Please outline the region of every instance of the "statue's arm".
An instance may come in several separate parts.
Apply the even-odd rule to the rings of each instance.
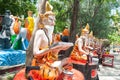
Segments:
[[[82,39],[78,39],[77,44],[78,42],[78,48],[80,52],[80,53],[88,55],[88,53],[84,50],[83,49],[83,43]]]
[[[48,48],[40,50],[40,46],[42,43],[42,38],[44,37],[43,34],[44,34],[43,30],[38,30],[35,35],[34,43],[33,46],[34,44],[33,50],[33,54],[37,56],[42,56],[50,49]]]

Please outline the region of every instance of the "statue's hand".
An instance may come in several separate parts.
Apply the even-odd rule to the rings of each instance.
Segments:
[[[93,53],[88,54],[91,56],[93,56]]]

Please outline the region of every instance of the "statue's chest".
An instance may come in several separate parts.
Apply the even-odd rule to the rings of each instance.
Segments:
[[[50,42],[47,36],[45,35],[42,39],[41,43],[41,47],[46,47],[50,45],[48,45]]]

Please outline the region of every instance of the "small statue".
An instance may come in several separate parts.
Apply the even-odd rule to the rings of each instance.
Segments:
[[[82,62],[86,62],[87,60],[87,56],[89,53],[89,49],[93,47],[90,47],[89,45],[89,41],[88,36],[89,38],[88,34],[89,36],[89,26],[88,23],[84,29],[82,29],[81,36],[76,40],[75,45],[71,53],[70,57],[75,60],[81,61]]]
[[[5,49],[9,49],[11,45],[10,40],[11,35],[11,31],[10,27],[12,26],[13,20],[11,16],[11,14],[10,10],[6,10],[5,13],[4,17],[3,18],[1,23],[2,29],[0,33],[0,37],[3,39],[2,48]],[[4,44],[4,45],[3,46],[3,44]]]
[[[63,30],[61,40],[64,42],[68,42],[69,33],[69,29],[67,27]]]
[[[11,13],[10,10],[6,10],[5,13],[5,15],[2,21],[2,29],[0,33],[2,36],[5,30],[5,36],[9,38],[10,38],[11,34],[10,27],[13,21],[11,17],[10,18]]]
[[[16,43],[20,38],[22,43],[23,49],[24,50],[26,50],[28,45],[28,44],[25,43],[26,40],[28,42],[26,38],[27,34],[27,28],[25,28],[21,27],[21,22],[20,22],[18,17],[13,17],[15,18],[15,22],[13,28],[13,29],[14,32],[17,36],[13,43],[11,47],[11,49],[13,49]]]
[[[30,40],[30,39],[32,35],[34,28],[34,18],[31,16],[33,16],[33,12],[32,11],[28,11],[28,16],[25,21],[25,28],[27,28],[27,38],[29,42]]]

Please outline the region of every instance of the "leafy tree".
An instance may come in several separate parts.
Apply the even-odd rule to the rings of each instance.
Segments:
[[[27,15],[27,11],[30,10],[31,10],[35,13],[36,12],[36,8],[35,5],[37,1],[38,0],[32,0],[34,1],[30,0],[0,0],[0,12],[1,10],[0,14],[3,15],[4,15],[5,11],[6,10],[10,10],[12,14],[16,16],[17,15],[18,16],[25,15],[26,18]]]
[[[119,38],[120,34],[120,27],[119,23],[120,21],[120,17],[118,11],[116,11],[116,14],[111,16],[110,18],[111,18],[113,22],[112,26],[114,27],[112,27],[114,31],[110,34],[108,36],[109,38],[112,42],[118,44],[116,43],[120,43],[120,36]]]
[[[78,15],[78,20],[75,22],[77,23],[75,32],[79,33],[81,28],[83,28],[88,22],[90,26],[90,30],[92,30],[93,31],[95,36],[99,38],[108,38],[108,35],[115,30],[111,27],[110,19],[111,9],[119,6],[118,2],[115,0],[80,0],[79,8],[79,12],[77,13]],[[55,1],[51,0],[51,2],[54,8],[54,10],[56,13],[56,23],[55,32],[57,32],[58,30],[58,32],[63,30],[66,25],[69,27],[70,30],[70,27],[72,32],[72,28],[70,26],[71,22],[72,24],[71,18],[72,20],[73,1],[75,0],[68,0],[70,1],[64,0],[59,0]],[[76,35],[70,35],[74,37]],[[76,15],[75,13],[74,15]]]
[[[59,0],[53,1],[55,0],[50,0],[51,5],[52,4],[54,9],[53,9],[56,15],[56,22],[55,29],[55,33],[58,32],[62,32],[63,29],[67,26],[69,29],[70,27],[70,16],[73,6],[72,8],[73,3],[73,0],[68,0],[70,1],[66,0]]]
[[[77,26],[77,22],[79,9],[79,0],[74,0],[73,7],[72,17],[71,20],[70,33],[69,41],[71,42],[75,42],[76,36],[75,38]]]

